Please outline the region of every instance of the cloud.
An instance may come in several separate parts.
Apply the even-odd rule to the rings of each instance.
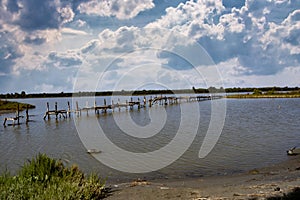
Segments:
[[[202,77],[195,71],[195,67],[206,65],[213,65],[212,61],[204,50],[193,40],[179,33],[172,32],[167,29],[155,28],[151,29],[134,27],[128,27],[124,26],[114,31],[106,29],[99,33],[98,38],[90,41],[77,52],[84,61],[80,67],[77,79],[80,83],[78,90],[93,90],[98,84],[102,87],[98,90],[111,90],[141,88],[149,83],[157,83],[168,86],[168,88],[191,88],[192,83],[189,79],[194,83],[203,83]],[[221,82],[214,82],[219,85]],[[211,70],[206,70],[206,72],[211,72]]]
[[[82,64],[82,60],[81,59],[76,53],[77,52],[72,52],[62,53],[52,52],[48,55],[48,59],[46,65],[49,66],[49,65],[54,66],[58,68],[70,67],[74,67],[78,66]]]
[[[249,70],[240,64],[238,59],[235,58],[218,64],[217,67],[220,71],[222,77],[223,83],[225,87],[269,87],[278,86],[282,87],[289,86],[299,86],[300,82],[299,78],[300,72],[300,67],[287,67],[277,73],[273,75],[264,75],[258,74],[260,75],[250,74],[244,72]]]
[[[70,35],[79,36],[84,36],[89,34],[84,31],[74,29],[68,28],[62,28],[61,31],[62,34]]]
[[[285,77],[281,82],[273,79],[274,83],[283,84],[284,80],[289,81],[288,75],[291,75],[290,84],[299,84],[292,73],[299,74],[300,56],[300,0],[271,0],[267,1],[251,0],[180,0],[173,1],[143,0],[120,1],[114,0],[78,0],[74,1],[64,0],[47,0],[43,1],[25,0],[0,0],[0,72],[1,80],[25,81],[21,76],[26,75],[34,78],[24,85],[28,86],[37,83],[36,90],[70,89],[73,81],[77,79],[75,73],[79,70],[82,75],[82,88],[88,88],[96,85],[92,78],[103,77],[102,87],[104,90],[116,88],[123,89],[129,89],[137,84],[159,81],[164,84],[171,84],[175,87],[184,87],[189,85],[184,81],[189,80],[197,87],[205,86],[204,78],[195,73],[194,69],[209,74],[214,62],[223,74],[225,83],[231,86],[253,84],[257,81],[258,85],[265,79],[270,84],[273,78]],[[124,76],[123,84],[116,85],[117,81]],[[198,42],[204,50],[197,49]],[[15,88],[6,84],[8,88]]]
[[[44,43],[45,41],[46,43],[46,39],[42,37],[36,36],[38,37],[32,36],[28,36],[30,35],[26,36],[25,37],[24,42],[28,44],[40,45]]]
[[[114,16],[117,18],[122,20],[127,19],[133,18],[143,11],[146,10],[153,8],[154,6],[153,0],[130,0],[126,1],[110,0],[92,0],[90,1],[81,3],[78,7],[79,12],[85,14],[89,15],[104,16]]]
[[[40,1],[28,0],[24,0],[26,1],[18,2],[18,8],[13,14],[13,22],[19,26],[24,30],[37,30],[52,29],[56,29],[60,27],[64,24],[72,21],[74,17],[74,13],[70,5],[65,5],[59,1],[46,0]]]
[[[23,1],[15,0],[4,1],[0,1],[0,30],[1,50],[0,62],[2,70],[7,73],[20,74],[20,70],[25,69],[34,69],[41,68],[41,63],[44,61],[39,59],[44,56],[38,56],[34,53],[38,51],[42,52],[53,45],[53,41],[58,41],[60,36],[59,29],[64,25],[72,21],[75,15],[71,7],[71,4],[65,1],[55,0],[56,1],[48,0],[43,1],[25,0]]]
[[[12,34],[6,31],[0,31],[0,73],[2,73],[7,74],[11,72],[11,66],[13,66],[16,62],[17,59],[23,57],[23,54],[19,47],[18,43],[12,39]]]
[[[180,4],[176,7],[168,8],[165,16],[150,24],[146,27],[164,27],[174,31],[178,31],[188,37],[196,39],[207,51],[217,64],[234,58],[238,59],[240,64],[247,69],[242,71],[248,75],[252,74],[263,75],[275,74],[281,71],[286,67],[299,65],[299,59],[295,59],[295,55],[299,55],[299,17],[300,1],[277,0],[267,1],[252,0],[240,1],[205,1],[200,0],[196,1],[189,1]]]

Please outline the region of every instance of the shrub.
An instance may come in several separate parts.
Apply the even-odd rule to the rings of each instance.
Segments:
[[[84,173],[79,170],[77,166],[73,166],[69,168],[65,167],[62,162],[48,157],[44,154],[40,154],[34,158],[23,166],[16,176],[12,176],[6,171],[0,178],[0,199],[77,199],[103,199],[108,195],[108,191],[105,187],[105,182],[93,174],[89,176],[85,177]]]

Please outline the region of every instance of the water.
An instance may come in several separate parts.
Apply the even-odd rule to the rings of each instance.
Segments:
[[[14,126],[0,127],[0,169],[3,173],[6,168],[15,173],[22,164],[40,152],[62,160],[67,165],[77,164],[86,173],[95,172],[108,178],[109,182],[119,182],[131,180],[136,178],[157,179],[174,179],[227,174],[246,171],[252,169],[274,164],[287,159],[286,150],[291,147],[300,145],[299,137],[300,133],[299,123],[300,119],[300,99],[223,99],[214,101],[226,101],[227,105],[226,119],[220,139],[209,155],[202,159],[198,159],[198,153],[209,124],[211,105],[209,101],[185,103],[179,105],[161,106],[129,110],[122,109],[119,113],[117,109],[113,114],[110,110],[105,114],[100,114],[100,117],[95,116],[94,112],[90,111],[88,116],[84,111],[78,119],[75,115],[71,118],[55,120],[55,117],[44,121],[43,116],[46,110],[46,102],[50,102],[50,107],[54,109],[54,102],[58,102],[58,109],[67,109],[67,103],[71,98],[53,98],[49,99],[18,99],[17,101],[29,103],[36,105],[35,109],[29,111],[32,121],[27,125]],[[193,109],[195,104],[199,105],[200,120],[196,120],[195,116],[189,115],[183,115],[188,122],[199,125],[196,137],[186,152],[175,162],[164,168],[154,172],[138,174],[124,173],[106,166],[98,161],[92,156],[86,153],[86,149],[81,141],[76,129],[75,123],[87,124],[95,120],[99,123],[109,140],[121,148],[131,152],[142,153],[158,150],[162,148],[173,140],[181,122],[182,106],[187,109]],[[155,119],[157,122],[166,120],[161,128],[159,124],[153,128],[153,132],[141,132],[141,134],[150,134],[151,137],[138,138],[124,133],[124,129],[130,129],[127,131],[134,131],[131,126],[123,128],[115,123],[115,119],[122,121],[132,120],[138,127],[142,128],[151,125],[151,120]],[[88,105],[93,105],[94,98],[80,98],[79,107],[85,107],[88,100]],[[103,97],[96,97],[97,105],[103,104]],[[188,137],[192,127],[187,126],[184,130]],[[1,124],[4,118],[14,114],[2,114],[0,118]],[[117,165],[125,165],[118,158],[114,160]],[[119,97],[122,103],[130,97]],[[103,152],[103,156],[108,155],[112,152]],[[137,161],[136,165],[144,164]],[[107,97],[107,103],[111,101]]]

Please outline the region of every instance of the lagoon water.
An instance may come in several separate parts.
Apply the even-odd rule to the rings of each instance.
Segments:
[[[299,125],[300,117],[300,99],[223,99],[214,101],[226,101],[226,117],[221,136],[212,151],[204,158],[198,158],[199,150],[209,125],[211,114],[211,105],[210,101],[186,103],[166,106],[156,105],[151,108],[145,108],[129,110],[122,109],[121,111],[102,113],[97,117],[92,110],[88,115],[83,111],[80,118],[73,115],[69,119],[60,118],[56,120],[54,116],[49,120],[43,120],[43,116],[46,110],[46,102],[50,102],[50,107],[54,108],[54,103],[58,102],[59,109],[67,109],[67,103],[72,98],[52,98],[48,99],[17,99],[16,101],[24,102],[36,105],[35,109],[29,111],[32,121],[28,125],[24,124],[13,126],[0,126],[0,171],[2,172],[8,169],[14,173],[24,162],[39,153],[45,153],[52,157],[60,159],[67,165],[77,164],[86,173],[94,172],[108,178],[108,182],[121,182],[139,178],[150,180],[155,179],[178,179],[243,172],[251,169],[271,165],[289,159],[285,151],[294,146],[300,146],[300,129]],[[200,120],[196,120],[193,115],[184,115],[186,120],[198,125],[197,134],[193,142],[184,154],[175,162],[164,168],[154,172],[137,174],[121,172],[106,166],[97,160],[91,155],[86,153],[86,149],[81,140],[77,130],[76,123],[87,124],[92,121],[97,121],[111,142],[121,148],[131,152],[142,153],[158,150],[171,142],[179,128],[181,120],[181,106],[192,109],[194,104],[199,104]],[[162,127],[158,127],[150,137],[139,138],[124,133],[124,128],[115,122],[116,117],[123,122],[130,119],[139,127],[145,127],[151,123],[151,119],[159,121],[162,116],[167,118]],[[86,104],[93,105],[94,99],[90,97],[80,98],[79,106],[83,108]],[[6,116],[13,116],[13,114],[2,114],[0,118],[1,124]],[[123,161],[111,159],[118,165],[127,165]],[[103,102],[103,97],[96,97],[96,102]],[[118,97],[124,102],[128,97]],[[184,127],[188,134],[190,127]],[[142,164],[136,161],[136,165]]]

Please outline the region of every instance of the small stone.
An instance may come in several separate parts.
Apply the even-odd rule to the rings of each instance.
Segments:
[[[191,195],[198,195],[201,194],[197,191],[191,191]]]
[[[242,194],[236,193],[234,193],[233,196],[242,196]]]
[[[168,190],[170,188],[168,187],[160,187],[161,190]]]
[[[277,187],[273,190],[276,191],[280,191],[280,187]]]
[[[249,173],[249,174],[256,175],[254,174],[259,174],[259,171],[256,169],[252,169],[254,170],[250,170]]]

